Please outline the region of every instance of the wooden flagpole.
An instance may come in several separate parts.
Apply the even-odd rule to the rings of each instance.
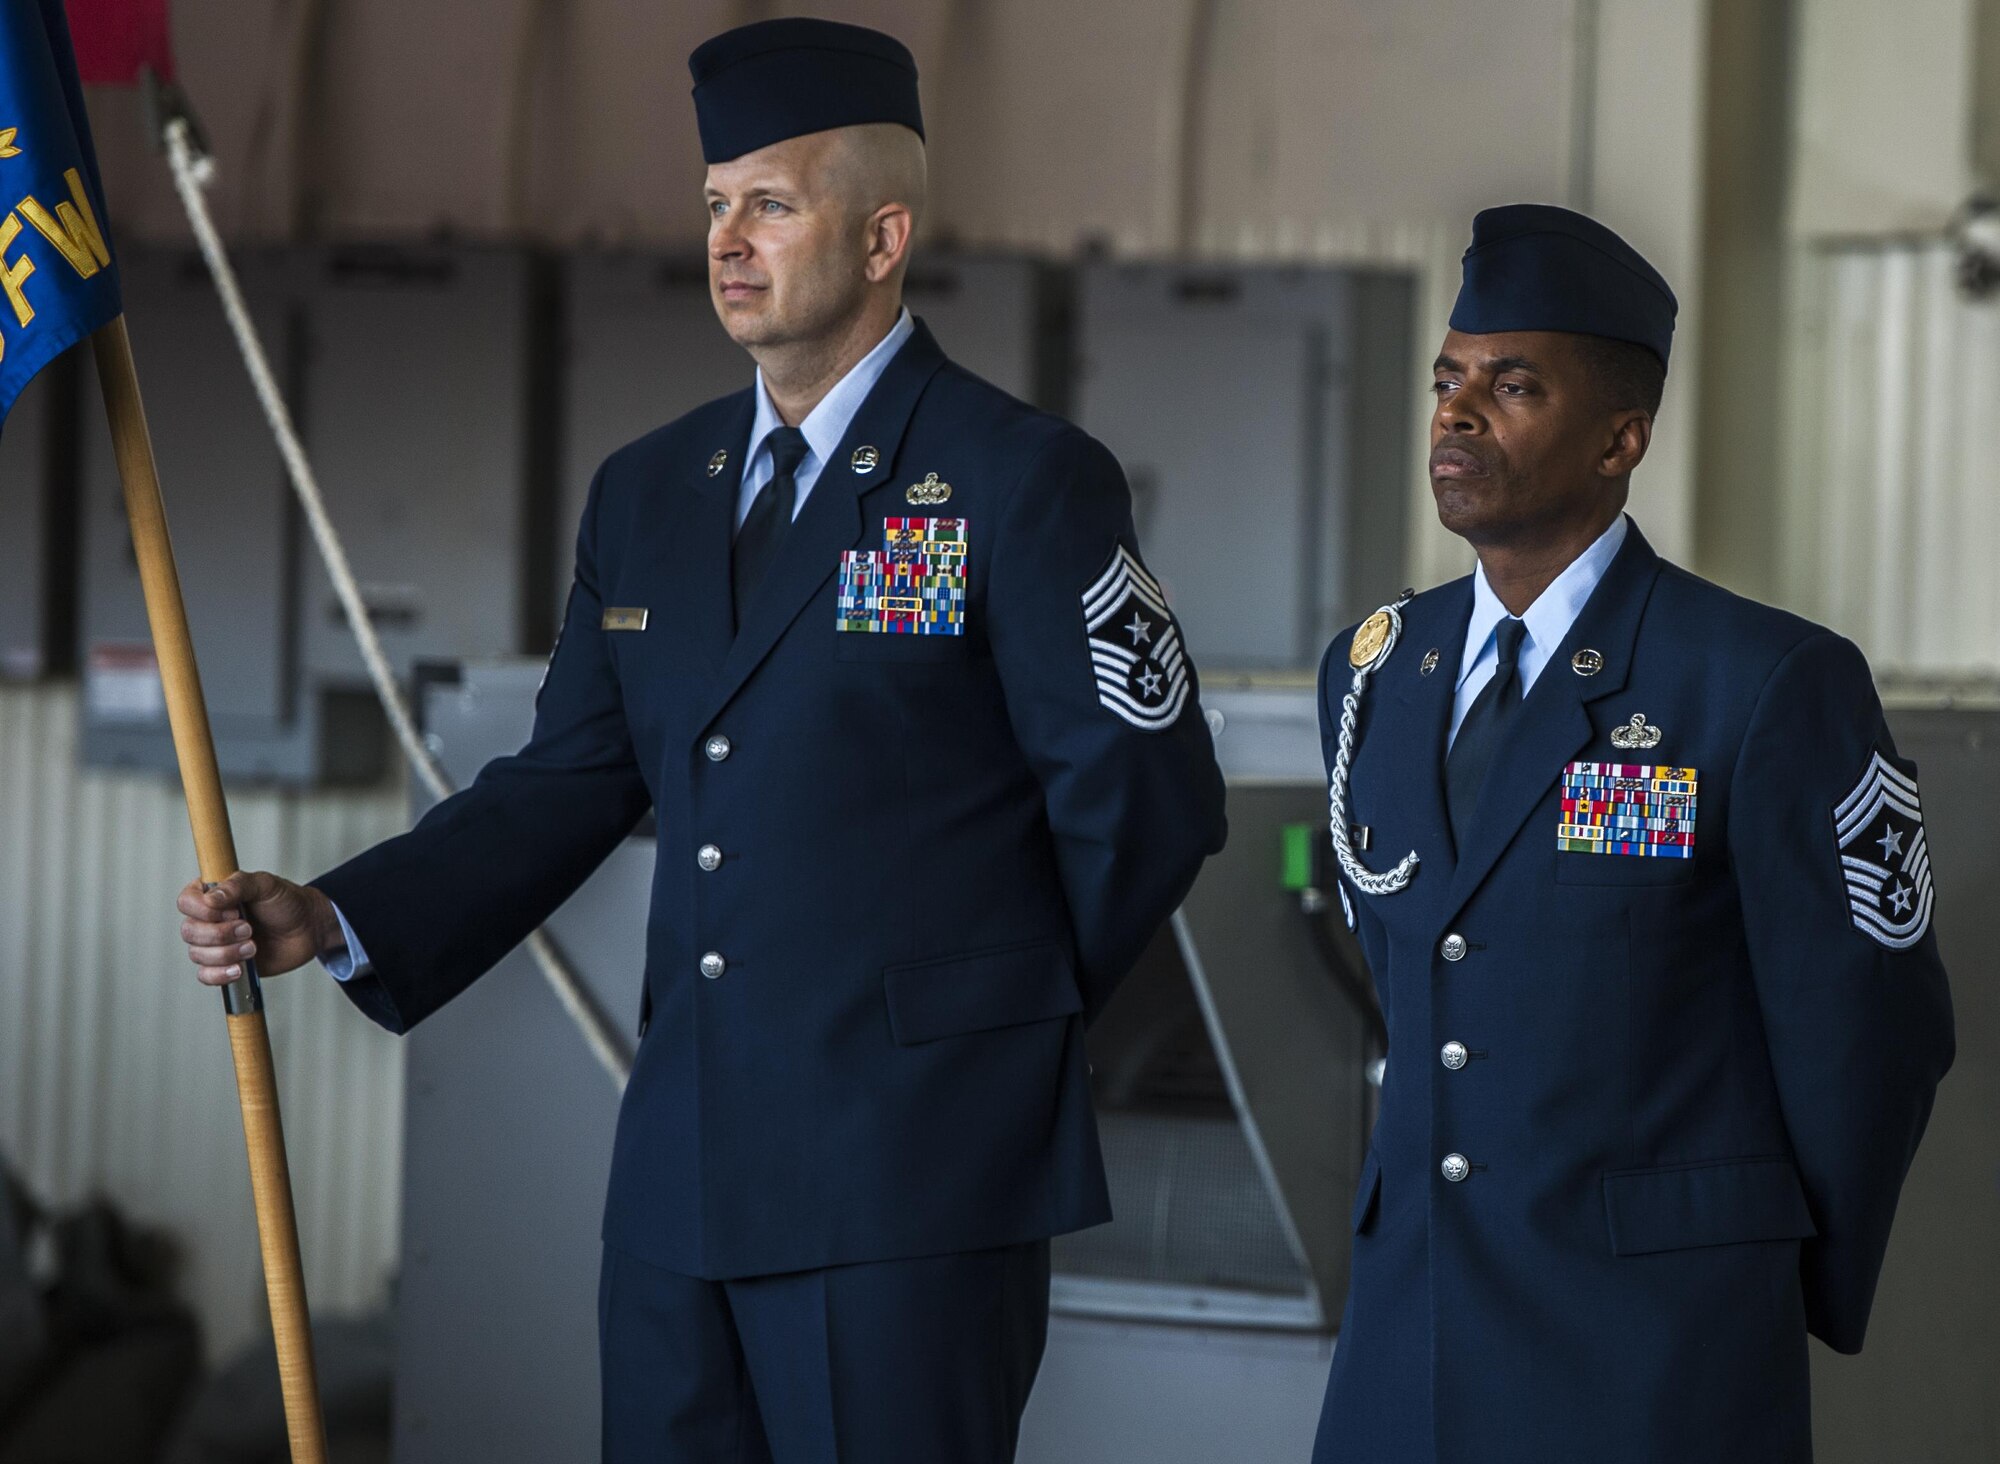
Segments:
[[[202,878],[211,885],[237,872],[239,867],[125,322],[122,314],[93,334],[92,340]],[[222,990],[248,1156],[252,1190],[293,1464],[325,1464],[326,1449],[293,1201],[263,1001],[254,962],[243,962],[244,975]]]

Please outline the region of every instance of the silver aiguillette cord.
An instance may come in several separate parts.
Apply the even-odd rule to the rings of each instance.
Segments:
[[[1374,895],[1396,894],[1408,885],[1420,861],[1414,850],[1387,872],[1376,873],[1363,866],[1353,852],[1347,806],[1349,773],[1357,739],[1357,715],[1362,693],[1374,671],[1384,663],[1399,640],[1402,629],[1400,611],[1411,597],[1407,595],[1371,615],[1355,633],[1349,657],[1353,673],[1351,685],[1343,701],[1337,751],[1329,786],[1331,839],[1342,869],[1353,885],[1363,893]]]

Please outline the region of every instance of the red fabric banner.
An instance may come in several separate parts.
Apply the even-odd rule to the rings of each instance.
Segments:
[[[87,84],[132,85],[138,82],[141,69],[149,66],[162,81],[174,78],[168,19],[168,0],[64,0],[81,81]]]

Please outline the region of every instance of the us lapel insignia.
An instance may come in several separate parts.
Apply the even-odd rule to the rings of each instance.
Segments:
[[[1906,949],[1920,941],[1928,928],[1935,898],[1917,783],[1875,752],[1856,787],[1834,811],[1837,849],[1854,926],[1887,948]]]
[[[1628,722],[1614,729],[1609,736],[1613,746],[1621,750],[1639,750],[1650,749],[1658,745],[1663,735],[1660,728],[1647,723],[1645,714],[1637,713]]]
[[[865,445],[856,448],[851,455],[850,465],[853,472],[860,475],[865,475],[874,471],[879,464],[880,456],[878,449],[873,446]]]
[[[723,470],[727,463],[728,457],[726,450],[717,450],[708,461],[706,469],[707,475],[712,478],[718,476]]]
[[[1696,769],[1664,766],[1576,762],[1563,769],[1557,851],[1567,853],[1675,858],[1693,858],[1698,786]]]
[[[886,518],[883,550],[842,552],[839,568],[836,630],[843,632],[961,636],[965,633],[968,532],[965,520],[948,518]]]
[[[1594,649],[1584,648],[1574,653],[1571,664],[1574,672],[1580,676],[1591,676],[1597,674],[1604,668],[1605,662],[1601,653]]]
[[[938,474],[934,472],[927,474],[923,482],[919,484],[911,484],[906,490],[905,497],[908,504],[915,506],[937,506],[948,501],[953,491],[951,484],[940,481]]]
[[[1420,664],[1420,674],[1426,676],[1433,674],[1436,670],[1440,661],[1440,651],[1435,647],[1426,652]]]

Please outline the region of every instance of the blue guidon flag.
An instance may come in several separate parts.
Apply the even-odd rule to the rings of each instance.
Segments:
[[[71,40],[60,0],[0,0],[0,425],[25,385],[50,361],[115,318],[121,311],[119,283],[106,228],[104,202]]]
[[[1906,949],[1921,940],[1928,928],[1935,899],[1917,783],[1876,752],[1856,787],[1834,811],[1835,832],[1853,923],[1865,934],[1892,949]]]

